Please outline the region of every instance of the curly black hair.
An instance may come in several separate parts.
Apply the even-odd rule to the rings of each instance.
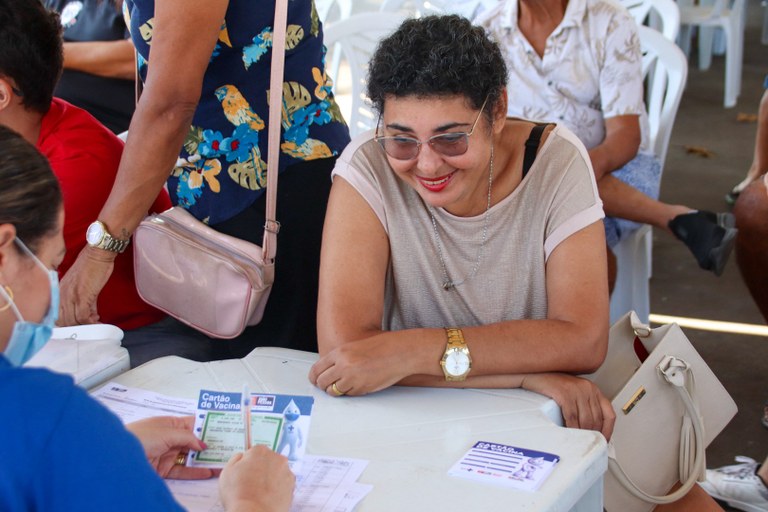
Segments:
[[[22,97],[23,105],[28,109],[43,113],[49,110],[55,87],[59,79],[63,66],[63,55],[62,30],[58,14],[46,9],[40,0],[0,0],[0,76],[13,80]]]
[[[479,110],[487,96],[489,108],[485,109],[485,115],[489,118],[507,82],[507,67],[498,45],[490,39],[484,29],[473,25],[465,18],[455,15],[444,15],[405,20],[396,31],[380,42],[369,64],[367,83],[367,93],[377,111],[382,113],[386,96],[402,97],[409,96],[424,97],[465,96],[474,108]]]
[[[62,203],[62,196],[58,181],[50,168],[48,161],[35,147],[9,128],[0,125],[0,181],[3,185],[0,189],[0,224],[14,224],[18,238],[22,240],[32,252],[36,253],[40,241],[55,232]]]

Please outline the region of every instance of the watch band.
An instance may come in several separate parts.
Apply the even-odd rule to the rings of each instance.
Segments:
[[[130,242],[130,239],[126,239],[122,240],[114,238],[106,232],[102,240],[97,246],[97,247],[111,252],[122,253],[125,251]]]
[[[460,348],[466,346],[466,342],[463,335],[461,329],[455,328],[445,328],[447,338],[447,342],[448,348],[453,348],[455,347]]]
[[[445,350],[440,362],[446,381],[465,381],[472,365],[472,362],[468,347],[464,338],[463,333],[460,328],[445,328],[447,338],[447,342]],[[469,362],[465,372],[460,375],[454,375],[449,372],[446,367],[447,360],[452,353],[460,352],[464,354]]]

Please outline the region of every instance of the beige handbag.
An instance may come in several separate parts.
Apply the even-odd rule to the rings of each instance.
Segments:
[[[604,363],[598,371],[585,377],[593,381],[612,402],[616,415],[615,429],[608,447],[609,470],[605,478],[605,509],[609,512],[647,512],[657,504],[670,503],[684,496],[699,479],[703,479],[705,470],[705,448],[736,414],[737,406],[677,324],[669,324],[653,329],[641,323],[633,311],[611,326],[608,353]],[[667,494],[678,480],[683,485],[673,493]]]
[[[257,324],[261,321],[274,278],[274,268],[279,224],[275,218],[283,85],[283,75],[287,18],[287,0],[276,0],[270,84],[271,96],[270,100],[268,141],[266,219],[262,247],[218,232],[196,219],[184,209],[176,207],[159,214],[151,215],[141,222],[134,234],[134,264],[136,287],[143,300],[207,335],[218,338],[233,338],[242,333],[246,326]]]

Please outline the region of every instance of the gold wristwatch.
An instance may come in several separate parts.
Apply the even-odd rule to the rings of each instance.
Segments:
[[[446,328],[447,342],[446,348],[440,362],[441,367],[447,381],[464,381],[467,377],[471,369],[472,363],[470,352],[461,330],[457,328]]]
[[[90,224],[86,232],[86,239],[88,244],[93,247],[116,253],[121,253],[125,251],[130,241],[129,239],[119,239],[115,238],[108,232],[106,227],[102,222],[97,220]]]

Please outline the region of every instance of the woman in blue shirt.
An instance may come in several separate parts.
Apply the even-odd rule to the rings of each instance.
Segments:
[[[71,378],[44,370],[20,367],[48,341],[58,312],[58,276],[56,269],[64,254],[62,199],[58,184],[44,157],[35,148],[9,129],[0,126],[0,264],[0,390],[6,412],[0,430],[0,510],[12,512],[34,510],[59,511],[90,510],[160,511],[181,510],[159,476],[175,478],[206,478],[214,475],[210,470],[177,465],[175,461],[182,452],[206,448],[192,433],[193,418],[152,418],[123,427],[119,419],[76,386]],[[221,475],[220,488],[223,501],[228,510],[283,511],[289,510],[294,479],[284,457],[263,448],[235,456]],[[5,93],[6,83],[0,79],[0,97]]]

